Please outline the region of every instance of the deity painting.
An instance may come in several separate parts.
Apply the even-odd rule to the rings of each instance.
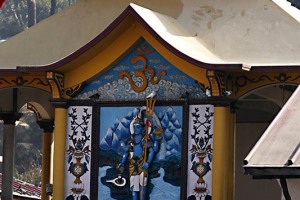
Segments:
[[[182,118],[183,111],[182,106],[154,106],[149,112],[148,105],[144,106],[116,107],[100,107],[100,136],[99,145],[100,149],[99,156],[98,199],[131,199],[135,200],[148,199],[180,199],[180,189],[181,169],[182,165],[181,161],[182,139]]]

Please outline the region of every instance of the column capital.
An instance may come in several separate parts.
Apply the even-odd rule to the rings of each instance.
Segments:
[[[0,119],[2,119],[3,120],[5,125],[10,125],[8,124],[15,125],[15,123],[18,119],[19,120],[20,117],[22,117],[22,113],[14,112],[0,112]]]
[[[45,134],[45,132],[48,133],[52,133],[54,129],[54,119],[44,119],[37,121],[37,123],[43,131]]]
[[[64,74],[59,72],[52,71],[48,71],[46,74],[46,78],[50,85],[51,89],[51,94],[52,98],[63,98],[64,96]]]
[[[69,107],[69,101],[68,99],[60,98],[50,98],[50,100],[49,100],[52,106],[56,108],[65,108],[65,109]]]
[[[226,74],[224,71],[208,70],[206,72],[206,76],[209,82],[211,91],[211,95],[214,97],[228,97],[232,95],[233,89],[232,82],[232,78],[230,74]]]
[[[216,107],[227,107],[231,106],[234,101],[234,99],[226,97],[220,96],[214,96],[216,97],[211,97],[207,100]]]

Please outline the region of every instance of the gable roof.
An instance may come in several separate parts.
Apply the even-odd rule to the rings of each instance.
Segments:
[[[238,0],[221,3],[216,0],[208,2],[204,1],[191,3],[187,0],[182,1],[182,12],[178,14],[176,19],[166,14],[161,14],[149,9],[131,3],[120,15],[108,13],[115,12],[114,8],[98,0],[80,1],[75,5],[59,14],[37,25],[30,30],[17,36],[9,41],[0,44],[0,65],[2,69],[15,71],[16,67],[23,71],[22,66],[26,66],[27,70],[38,71],[43,71],[57,68],[69,62],[87,51],[105,38],[130,14],[133,18],[140,23],[171,51],[197,65],[208,68],[237,69],[243,68],[249,70],[255,65],[256,69],[265,68],[272,69],[281,68],[298,70],[300,66],[300,58],[297,53],[300,49],[300,42],[297,38],[300,34],[300,24],[274,3],[268,0],[256,1],[245,1],[241,4]],[[97,25],[99,34],[94,37],[88,36],[84,29],[86,25],[79,21],[77,26],[74,26],[74,21],[82,19],[72,17],[78,14],[85,20],[87,16],[97,18],[90,23],[101,23]],[[61,19],[66,22],[65,26],[69,26],[70,30],[66,28],[65,33],[58,34],[56,29],[51,29],[54,23]],[[29,33],[42,32],[45,37],[31,38],[30,43],[17,38],[31,37]],[[23,56],[28,50],[30,44],[30,54]],[[12,47],[14,47],[15,55],[11,56]],[[51,36],[51,32],[57,36],[56,40]],[[44,46],[40,44],[49,39]],[[67,24],[68,19],[73,26]],[[110,18],[106,20],[106,14]],[[55,45],[51,45],[51,39]],[[66,40],[65,34],[69,36]],[[36,49],[31,48],[36,45]],[[45,30],[49,31],[46,35]],[[79,32],[78,36],[74,33]]]

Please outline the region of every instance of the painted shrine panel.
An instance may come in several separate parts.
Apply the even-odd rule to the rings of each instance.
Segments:
[[[203,85],[197,82],[186,74],[174,66],[155,50],[148,42],[142,39],[119,61],[112,66],[108,70],[86,84],[76,98],[77,99],[88,99],[92,97],[96,97],[102,100],[140,100],[145,99],[147,95],[154,91],[157,93],[157,99],[176,99],[180,98],[188,93],[191,98],[200,99],[204,99],[206,96]]]
[[[99,140],[98,193],[98,199],[134,199],[142,196],[146,199],[166,199],[179,200],[181,191],[181,180],[186,178],[181,172],[183,164],[181,156],[183,148],[183,137],[186,137],[183,127],[183,106],[179,105],[159,106],[155,106],[153,113],[147,113],[147,107],[138,105],[136,106],[108,106],[99,108],[100,117]]]
[[[65,174],[65,199],[68,200],[76,199],[81,200],[86,200],[90,199],[90,179],[91,165],[90,161],[91,155],[91,144],[92,122],[92,107],[84,106],[72,106],[68,108],[67,123],[66,149]]]
[[[188,159],[187,176],[188,179],[187,184],[187,193],[188,199],[208,200],[211,199],[212,185],[212,167],[213,145],[213,125],[214,107],[211,105],[189,105],[189,111],[188,152]]]

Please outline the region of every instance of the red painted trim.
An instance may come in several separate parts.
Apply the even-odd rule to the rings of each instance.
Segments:
[[[0,0],[0,9],[4,6],[5,0]]]

